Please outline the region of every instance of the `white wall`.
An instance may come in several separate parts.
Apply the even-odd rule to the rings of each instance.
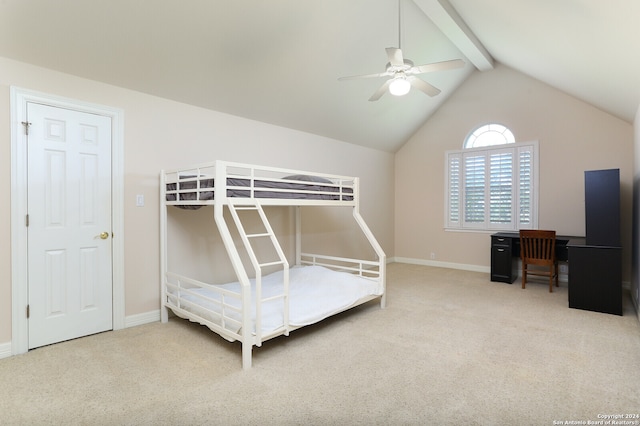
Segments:
[[[393,253],[393,213],[394,167],[393,154],[365,148],[343,142],[195,107],[5,59],[0,57],[0,191],[8,201],[10,192],[10,85],[26,89],[124,110],[125,230],[125,270],[126,316],[142,314],[159,309],[159,170],[220,159],[356,176],[361,176],[362,199],[361,212],[386,252]],[[11,341],[10,204],[5,202],[0,207],[0,344]],[[144,207],[135,207],[135,194],[144,194],[146,203]]]
[[[435,253],[435,261],[488,271],[490,263],[489,233],[449,232],[444,230],[445,172],[444,151],[460,149],[467,134],[480,125],[492,122],[502,123],[512,130],[518,142],[538,140],[540,160],[539,215],[539,228],[556,229],[559,234],[585,236],[584,199],[584,170],[617,168],[621,170],[623,265],[623,280],[630,281],[631,192],[633,171],[633,130],[632,125],[536,80],[499,64],[491,71],[474,73],[465,83],[396,154],[396,184],[395,257],[430,262],[431,253]]]

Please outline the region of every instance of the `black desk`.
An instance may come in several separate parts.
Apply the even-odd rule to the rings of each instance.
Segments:
[[[519,275],[518,260],[520,256],[520,244],[519,233],[515,232],[499,232],[491,235],[491,281],[513,283]],[[559,261],[567,261],[569,256],[568,252],[567,245],[570,240],[582,237],[556,235],[556,256]]]

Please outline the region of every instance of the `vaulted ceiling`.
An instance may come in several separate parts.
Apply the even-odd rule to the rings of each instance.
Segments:
[[[391,152],[396,151],[473,72],[490,72],[496,61],[549,84],[631,123],[640,102],[640,1],[631,0],[401,0],[400,17],[398,0],[58,0],[0,0],[0,55],[9,58],[181,102]],[[383,72],[388,61],[385,47],[399,47],[416,65],[459,58],[466,62],[463,68],[423,74],[419,77],[442,90],[438,96],[430,97],[414,89],[403,98],[386,94],[373,103],[367,100],[386,79],[382,78],[337,81],[342,76]]]

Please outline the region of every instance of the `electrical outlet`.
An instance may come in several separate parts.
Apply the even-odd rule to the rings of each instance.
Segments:
[[[434,252],[431,252],[430,256],[431,260],[435,260],[436,258],[436,256]]]
[[[140,194],[136,195],[136,206],[140,206],[138,207],[144,206],[144,196],[143,194]]]
[[[565,273],[565,275],[568,271],[568,269],[567,265],[559,265],[559,272],[561,273]]]

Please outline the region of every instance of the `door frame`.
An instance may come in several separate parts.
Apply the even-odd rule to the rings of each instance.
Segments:
[[[110,117],[112,125],[112,142],[111,153],[112,175],[112,227],[113,237],[112,241],[113,303],[112,313],[114,330],[125,328],[124,248],[124,154],[123,150],[124,132],[124,110],[56,96],[11,86],[10,90],[11,104],[11,269],[12,291],[12,331],[11,352],[15,355],[28,352],[28,321],[26,315],[28,300],[27,228],[25,224],[27,209],[27,195],[28,185],[26,136],[22,122],[26,122],[27,103],[31,102]]]

